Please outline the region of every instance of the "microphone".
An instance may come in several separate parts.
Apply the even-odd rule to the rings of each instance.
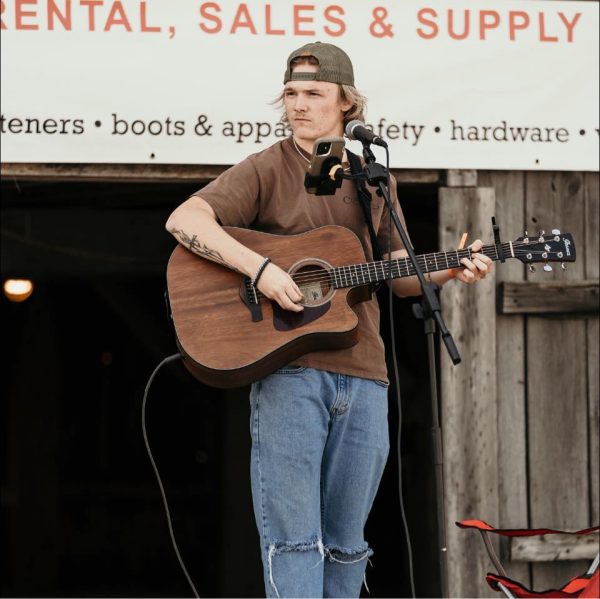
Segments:
[[[388,145],[384,139],[376,135],[359,120],[353,120],[347,124],[345,131],[347,137],[352,140],[357,140],[361,142],[365,145],[374,144],[383,147],[387,147]]]

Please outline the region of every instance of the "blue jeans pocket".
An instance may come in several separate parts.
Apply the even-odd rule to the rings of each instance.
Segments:
[[[273,373],[273,374],[290,375],[297,374],[302,372],[306,370],[306,367],[292,364],[287,364],[289,365],[284,366]]]
[[[381,380],[374,379],[374,382],[378,385],[382,387],[387,388],[389,387],[389,383]]]

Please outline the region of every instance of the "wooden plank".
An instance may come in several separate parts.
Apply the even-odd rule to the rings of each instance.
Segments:
[[[532,316],[528,318],[527,333],[528,361],[528,413],[531,526],[564,529],[585,528],[589,523],[589,507],[587,415],[585,336],[585,321],[556,320]],[[533,568],[533,587],[540,589],[553,587],[587,568],[586,564],[578,563],[573,568],[559,563],[555,566],[537,565]]]
[[[589,471],[590,475],[590,522],[595,523],[600,521],[599,493],[600,489],[600,468],[599,459],[600,453],[599,432],[600,428],[599,403],[600,392],[599,377],[599,344],[600,346],[598,315],[587,322],[588,374]],[[598,279],[600,274],[599,263],[599,230],[600,180],[599,173],[585,173],[585,239],[586,249],[585,276],[590,279]]]
[[[590,523],[600,523],[599,506],[599,469],[600,445],[599,440],[600,418],[599,398],[600,394],[599,375],[600,351],[599,353],[600,339],[599,322],[597,318],[588,320],[586,333],[587,337],[587,379],[589,448],[588,453],[589,457],[590,499]]]
[[[452,281],[444,287],[442,295],[443,313],[448,327],[454,337],[462,357],[462,363],[456,367],[452,365],[443,347],[441,349],[441,373],[442,433],[444,446],[449,597],[489,596],[491,592],[485,583],[485,574],[490,568],[489,559],[479,536],[461,531],[452,524],[458,520],[475,517],[491,522],[498,522],[496,362],[496,318],[494,302],[494,282],[491,278],[473,287]],[[479,237],[486,238],[489,234],[489,217],[494,211],[494,190],[487,188],[441,188],[439,196],[439,217],[440,243],[442,248],[456,247],[457,240],[463,231],[469,231],[472,238]]]
[[[445,183],[446,187],[475,187],[478,185],[477,176],[477,170],[457,169],[447,169],[445,175]]]
[[[174,182],[179,183],[187,181],[205,182],[212,180],[227,169],[230,165],[182,165],[162,164],[158,165],[146,164],[76,164],[16,163],[1,163],[0,168],[0,179],[6,180],[16,179],[26,181],[38,180],[57,181],[145,182]]]
[[[521,561],[542,562],[568,560],[593,560],[599,550],[599,540],[598,533],[580,536],[568,535],[551,535],[517,538],[510,538],[510,558],[515,561]]]
[[[188,181],[207,182],[214,179],[232,165],[188,165],[166,164],[69,164],[23,163],[1,163],[0,168],[0,179],[5,180],[16,179],[26,181],[38,180],[67,181],[138,182],[171,182],[180,183]],[[429,169],[390,169],[399,184],[434,184],[439,182],[441,177],[439,170]]]
[[[584,178],[585,212],[585,246],[587,250],[585,254],[585,273],[586,277],[592,279],[599,278],[600,274],[599,263],[599,232],[600,228],[599,215],[600,193],[600,177],[599,173],[585,173]]]
[[[528,442],[530,512],[530,526],[573,530],[589,526],[589,488],[588,469],[586,331],[586,321],[565,318],[557,319],[528,316],[526,325],[527,353]],[[526,215],[530,233],[539,229],[550,230],[555,227],[572,233],[576,240],[584,238],[584,219],[583,176],[579,173],[532,172],[526,174]],[[588,568],[588,562],[575,561],[567,563],[537,564],[532,565],[533,587],[537,589],[549,588],[562,584],[572,576]],[[526,273],[529,280],[540,281],[576,281],[584,279],[584,270],[586,247],[579,249],[578,259],[566,272],[556,268],[551,272]]]
[[[584,232],[584,181],[582,173],[560,172],[527,172],[526,177],[526,223],[529,234],[533,235],[541,230],[548,232],[555,228],[572,234],[577,246],[577,261],[569,264],[566,272],[559,268],[548,273],[538,268],[536,273],[526,273],[527,279],[544,281],[553,280],[563,281],[568,280],[581,280],[585,278],[584,273],[586,261],[590,250],[581,242],[585,239]]]
[[[599,281],[591,281],[562,282],[504,282],[499,286],[498,295],[498,312],[504,314],[524,314],[564,313],[571,314],[591,313],[596,314],[600,308]]]
[[[442,177],[441,171],[428,169],[392,169],[390,171],[399,185],[408,184],[434,184],[439,183]]]
[[[497,373],[498,487],[498,526],[506,528],[528,528],[528,522],[526,421],[524,317],[519,315],[508,316],[499,314],[497,318],[496,335]],[[515,171],[479,171],[479,185],[493,187],[495,191],[495,215],[502,239],[513,239],[521,235],[524,228],[524,173]],[[497,282],[520,282],[524,280],[525,266],[517,260],[510,260],[502,264],[496,264],[495,278]],[[530,585],[530,572],[527,564],[509,564],[509,574],[526,585]]]

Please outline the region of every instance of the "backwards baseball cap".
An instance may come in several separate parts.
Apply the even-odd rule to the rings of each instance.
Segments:
[[[287,61],[287,68],[284,75],[284,84],[291,80],[300,81],[323,81],[354,86],[354,75],[351,61],[347,54],[337,46],[327,43],[315,42],[307,44],[291,53]],[[292,72],[292,63],[295,58],[312,57],[318,61],[318,68],[316,72]]]

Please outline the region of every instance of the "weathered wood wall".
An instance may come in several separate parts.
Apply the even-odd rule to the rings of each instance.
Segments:
[[[478,236],[491,241],[491,215],[496,214],[504,240],[515,239],[526,229],[531,233],[556,228],[574,234],[578,260],[564,271],[557,264],[549,274],[540,267],[532,274],[516,259],[496,267],[495,279],[470,288],[454,284],[446,286],[443,295],[444,314],[462,352],[463,362],[457,369],[448,362],[442,347],[442,394],[450,584],[450,596],[494,596],[482,577],[493,568],[476,533],[455,530],[453,521],[474,516],[502,527],[547,527],[575,529],[598,523],[598,327],[597,301],[598,285],[598,173],[505,172],[477,172],[477,178],[449,176],[440,192],[440,243],[443,249],[454,248],[462,230],[469,230],[471,240]],[[543,281],[575,285],[588,291],[583,313],[579,295],[570,309],[563,301],[560,314],[521,311],[498,313],[490,298],[500,283],[518,283],[530,293]],[[507,563],[508,575],[540,590],[560,584],[589,565],[584,561],[525,564],[517,561]]]

